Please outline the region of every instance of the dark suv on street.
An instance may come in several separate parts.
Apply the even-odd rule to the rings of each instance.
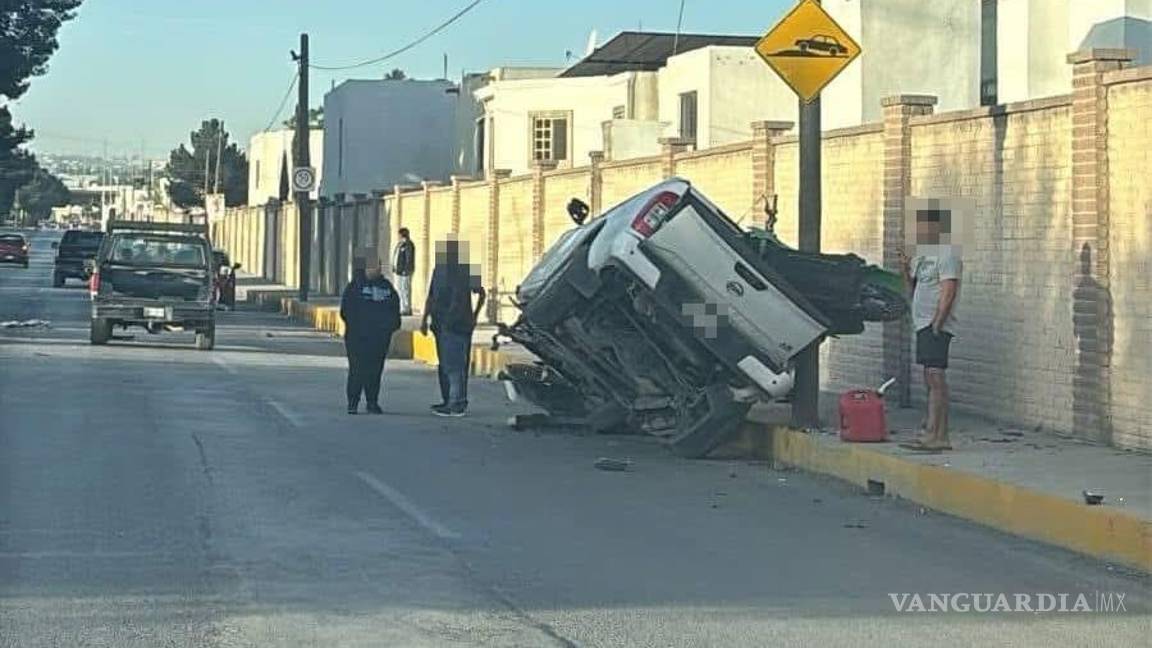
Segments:
[[[154,334],[167,331],[186,331],[196,333],[196,347],[201,350],[212,350],[215,339],[215,268],[206,226],[142,222],[112,221],[97,254],[90,283],[91,305],[91,344],[102,345],[109,341],[114,327],[139,326]]]
[[[90,275],[90,264],[94,259],[104,236],[103,232],[97,232],[78,230],[67,230],[59,243],[53,245],[57,250],[53,280],[53,287],[63,287],[69,277],[87,281]]]

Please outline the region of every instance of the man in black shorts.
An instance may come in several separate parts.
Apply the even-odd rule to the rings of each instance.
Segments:
[[[911,260],[901,251],[901,265],[905,280],[913,292],[912,307],[912,319],[916,333],[916,362],[924,368],[924,379],[928,392],[928,407],[923,436],[911,443],[901,445],[907,449],[934,452],[951,449],[948,432],[948,415],[949,397],[946,379],[950,343],[955,334],[956,318],[955,307],[959,294],[962,271],[962,262],[958,249],[950,244],[941,244],[941,234],[950,234],[949,212],[941,210],[917,211],[916,226],[917,256]]]

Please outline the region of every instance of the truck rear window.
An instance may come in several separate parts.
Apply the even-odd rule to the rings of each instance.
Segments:
[[[203,267],[207,265],[204,242],[200,239],[191,237],[174,237],[139,235],[124,235],[116,238],[109,253],[109,260],[113,263],[125,265]]]
[[[95,248],[99,246],[104,235],[99,232],[86,232],[73,230],[65,233],[61,241],[61,246],[71,246]]]

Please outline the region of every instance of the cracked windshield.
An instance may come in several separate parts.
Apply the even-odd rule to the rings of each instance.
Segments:
[[[656,647],[1152,646],[1152,0],[584,0],[438,0],[410,6],[374,1],[0,0],[0,648]]]

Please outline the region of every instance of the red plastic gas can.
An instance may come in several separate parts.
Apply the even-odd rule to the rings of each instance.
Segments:
[[[843,441],[854,442],[882,442],[888,439],[884,401],[881,395],[873,390],[854,390],[842,394],[839,401],[840,437]]]

